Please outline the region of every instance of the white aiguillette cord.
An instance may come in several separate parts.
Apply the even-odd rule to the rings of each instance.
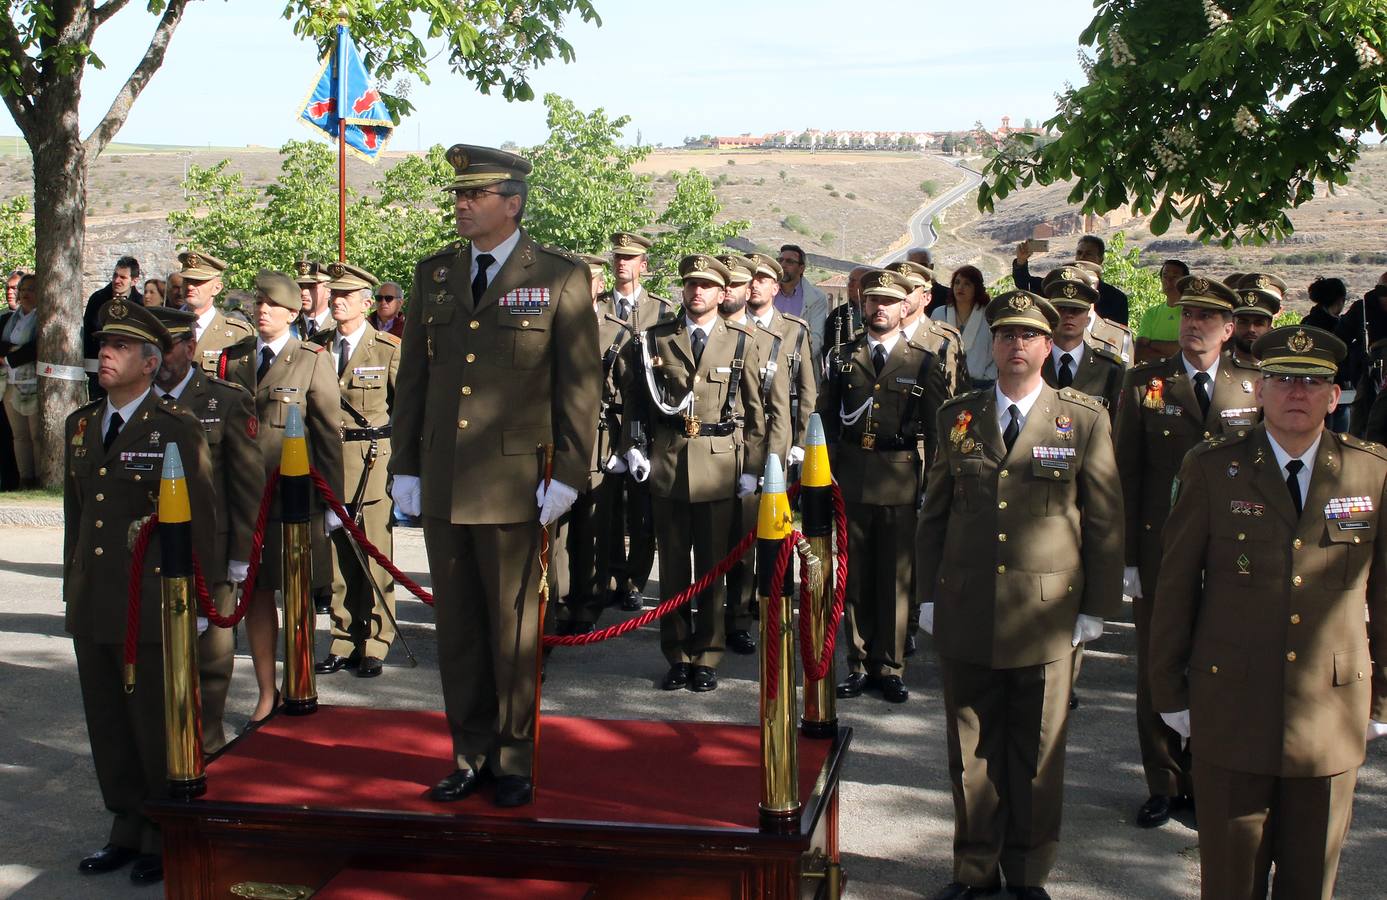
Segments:
[[[859,407],[851,413],[847,412],[840,399],[840,420],[843,425],[851,426],[855,424],[869,408],[872,402],[872,398],[868,396],[868,399]]]
[[[651,399],[655,406],[663,413],[671,416],[683,414],[684,410],[693,408],[694,392],[690,391],[678,405],[673,407],[669,406],[662,401],[660,392],[655,383],[653,372],[653,365],[649,342],[646,334],[642,332],[639,336],[642,353],[645,377]]]

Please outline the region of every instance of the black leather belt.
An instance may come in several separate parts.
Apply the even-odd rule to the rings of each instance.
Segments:
[[[391,437],[391,425],[374,428],[343,429],[343,441],[365,441],[385,439]]]
[[[845,440],[856,444],[863,449],[876,452],[912,450],[918,449],[917,441],[896,436],[873,435],[845,436]]]
[[[738,423],[734,421],[722,421],[714,423],[706,423],[698,422],[696,427],[692,424],[693,420],[678,416],[662,416],[661,422],[691,438],[698,436],[725,436],[734,434]]]

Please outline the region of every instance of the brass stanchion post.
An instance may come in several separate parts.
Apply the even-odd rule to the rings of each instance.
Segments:
[[[303,419],[298,406],[290,405],[288,412],[281,454],[279,483],[282,527],[282,588],[284,607],[284,712],[291,715],[306,715],[317,711],[317,698],[313,662],[314,614],[312,602],[310,507],[312,485]]]
[[[832,497],[832,479],[825,434],[820,416],[814,412],[808,424],[800,487],[802,529],[813,553],[821,562],[822,578],[812,586],[810,620],[811,648],[805,650],[806,655],[819,652],[825,645],[827,623],[833,596],[835,556],[833,551],[834,517]],[[831,656],[827,660],[828,669],[823,679],[810,682],[806,668],[804,688],[804,715],[801,721],[801,734],[814,738],[834,738],[837,733],[834,662]]]
[[[178,444],[170,442],[165,449],[159,495],[157,528],[161,551],[162,637],[164,680],[164,712],[167,774],[170,795],[179,799],[192,799],[206,792],[197,655],[197,603],[191,529],[191,506]]]
[[[798,832],[802,806],[798,796],[798,776],[793,625],[790,598],[784,594],[783,584],[773,581],[776,560],[785,539],[792,531],[792,521],[784,475],[778,455],[770,454],[765,468],[757,524],[757,567],[760,611],[761,677],[760,703],[762,788],[759,808],[761,830],[783,833]],[[773,616],[780,629],[775,645],[779,653],[775,668],[771,667],[772,648],[771,631]]]

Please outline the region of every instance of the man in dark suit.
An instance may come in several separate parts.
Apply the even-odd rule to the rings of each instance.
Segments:
[[[1099,317],[1126,327],[1129,317],[1128,296],[1120,289],[1105,282],[1099,282],[1099,299],[1095,306],[1095,312]],[[1013,279],[1017,288],[1037,293],[1041,292],[1042,286],[1041,279],[1030,274],[1028,263],[1032,253],[1025,241],[1018,245],[1012,268]],[[1106,253],[1105,241],[1095,235],[1084,235],[1079,239],[1075,253],[1075,261],[1093,263],[1101,269]]]
[[[121,299],[135,305],[143,305],[142,294],[135,285],[140,276],[140,265],[133,256],[122,256],[115,265],[110,282],[90,295],[86,304],[83,321],[84,366],[88,374],[89,394],[92,399],[99,399],[105,395],[97,377],[99,342],[97,334],[101,309],[114,299]]]

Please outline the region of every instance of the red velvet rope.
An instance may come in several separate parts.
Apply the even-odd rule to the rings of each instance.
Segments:
[[[836,540],[836,567],[831,613],[825,629],[824,645],[816,655],[810,653],[814,645],[811,630],[811,599],[810,584],[802,579],[800,589],[800,635],[801,653],[807,682],[818,682],[827,676],[835,650],[839,627],[844,610],[848,570],[848,546],[845,504],[839,484],[833,480],[832,485]]]
[[[264,539],[274,494],[280,475],[277,467],[269,476],[259,509],[252,540],[247,576],[241,587],[241,594],[232,613],[226,616],[220,614],[213,603],[205,581],[200,562],[194,553],[195,584],[200,610],[213,626],[233,629],[244,617],[256,586],[262,560]]]
[[[777,698],[779,678],[775,674],[780,668],[780,649],[781,625],[778,605],[788,566],[797,542],[802,536],[801,532],[793,531],[783,539],[773,567],[770,584],[776,595],[771,598],[773,607],[762,612],[767,628],[764,650],[768,671],[772,673],[765,686],[767,698],[773,700]]]
[[[140,625],[143,569],[143,563],[154,528],[157,523],[157,515],[148,518],[141,527],[131,548],[132,562],[128,584],[127,627],[124,650],[124,662],[127,667],[132,667],[136,664]]]

